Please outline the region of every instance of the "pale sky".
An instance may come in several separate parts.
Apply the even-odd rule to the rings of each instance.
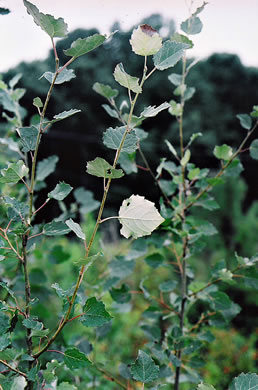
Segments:
[[[50,14],[56,17],[63,17],[70,31],[78,27],[85,28],[97,27],[101,33],[108,33],[110,27],[114,21],[119,21],[124,31],[145,17],[155,13],[160,13],[166,18],[175,20],[178,28],[181,22],[189,16],[188,7],[192,1],[194,10],[204,2],[201,0],[30,0],[33,4],[37,6],[41,12]],[[191,55],[200,58],[206,57],[214,52],[226,52],[238,54],[244,65],[258,67],[258,25],[257,21],[258,11],[258,0],[210,0],[204,11],[199,15],[204,25],[202,33],[189,37],[194,41],[195,47],[191,51]],[[22,61],[31,61],[37,59],[45,59],[51,46],[50,39],[39,27],[34,24],[32,17],[28,15],[22,0],[0,0],[0,7],[5,7],[13,11],[8,15],[0,16],[0,45],[1,49],[0,72],[16,65]]]

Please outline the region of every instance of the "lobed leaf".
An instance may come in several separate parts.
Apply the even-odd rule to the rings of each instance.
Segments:
[[[122,86],[136,93],[141,93],[142,91],[142,89],[139,84],[139,78],[135,77],[132,76],[125,72],[122,62],[121,64],[116,65],[114,72],[114,77],[117,82]]]
[[[59,159],[58,156],[53,155],[40,161],[39,162],[37,165],[36,180],[41,181],[45,180],[45,178],[55,171],[55,168],[57,163]]]
[[[153,57],[154,64],[157,69],[161,70],[161,71],[171,67],[175,66],[176,63],[183,57],[185,49],[187,49],[191,46],[188,44],[182,43],[178,43],[174,41],[167,40],[163,45],[162,47]]]
[[[72,190],[74,188],[64,182],[59,182],[56,186],[52,191],[48,193],[48,198],[52,198],[57,200],[59,201],[63,200]]]
[[[90,366],[91,364],[90,359],[89,361],[85,354],[81,352],[76,348],[68,348],[64,353],[64,362],[68,368],[72,369],[85,368]]]
[[[99,177],[116,179],[117,178],[121,178],[124,174],[122,170],[120,169],[115,169],[105,160],[99,157],[98,157],[94,159],[94,160],[87,163],[87,172],[92,175]]]
[[[140,117],[146,117],[144,118],[150,117],[154,117],[160,112],[169,108],[170,108],[170,104],[166,102],[163,103],[157,107],[155,106],[149,106],[143,110],[141,114],[140,113]]]
[[[43,234],[47,235],[48,236],[56,236],[61,235],[68,234],[71,230],[66,224],[60,221],[52,221],[52,222],[45,224],[43,228]]]
[[[236,379],[235,377],[230,387],[230,390],[258,390],[258,375],[254,373],[246,373],[248,374],[241,373]]]
[[[79,38],[75,41],[74,41],[69,49],[63,51],[65,55],[73,57],[74,59],[87,53],[93,50],[104,43],[107,38],[105,35],[98,34],[94,34],[94,35],[84,38]]]
[[[82,324],[88,327],[96,327],[101,326],[110,321],[112,318],[108,312],[106,311],[104,303],[101,301],[97,301],[95,297],[92,297],[87,300],[83,308],[83,310],[84,314],[81,316],[80,320]]]
[[[143,383],[148,383],[153,381],[159,377],[159,368],[154,362],[152,358],[142,350],[139,350],[137,359],[136,360],[134,364],[132,364],[131,369],[131,373],[134,379]]]
[[[10,320],[9,316],[8,316],[2,312],[0,312],[0,334],[6,333],[8,330],[10,326]]]
[[[131,236],[134,238],[150,235],[152,231],[158,227],[165,219],[161,216],[153,203],[147,200],[143,197],[138,195],[133,195],[128,199],[124,200],[120,208],[119,213],[119,220],[122,225],[122,229],[120,231],[123,236],[127,238]]]
[[[72,79],[76,77],[75,73],[74,75],[74,70],[70,69],[64,68],[57,76],[54,84],[57,85],[61,84],[65,82],[69,82]],[[38,79],[44,78],[51,84],[52,84],[55,76],[55,73],[51,72],[46,72]]]
[[[109,127],[103,135],[103,141],[104,145],[111,149],[116,150],[119,148],[122,140],[126,131],[126,126],[121,126],[123,127],[117,127],[115,128]],[[124,152],[129,153],[129,154],[134,152],[137,148],[138,138],[136,135],[135,130],[131,130],[127,135],[122,148],[121,151]]]
[[[52,121],[50,122],[53,123],[57,121],[63,120],[77,113],[81,112],[81,110],[75,109],[71,109],[67,111],[63,111],[62,113],[57,114],[54,116]]]
[[[38,135],[38,129],[34,126],[30,126],[32,127],[24,127],[17,129],[17,133],[18,133],[21,139],[22,147],[23,152],[27,153],[27,152],[36,150],[35,149]]]
[[[202,29],[203,25],[199,17],[195,16],[196,17],[191,17],[181,23],[180,28],[181,26],[182,31],[189,35],[194,35],[200,33]]]
[[[84,187],[79,187],[73,193],[77,202],[81,204],[81,206],[79,210],[81,213],[86,214],[91,212],[95,210],[99,207],[100,203],[100,202],[94,199],[93,194],[91,191],[88,191],[83,188]]]
[[[174,41],[180,43],[184,43],[189,44],[189,47],[192,48],[193,48],[194,44],[193,44],[192,40],[191,40],[186,36],[182,34],[180,34],[176,32],[176,33],[173,34],[170,39],[172,40],[170,41]]]
[[[37,7],[28,1],[24,0],[24,4],[27,10],[28,14],[30,14],[33,18],[35,23],[52,38],[57,37],[64,37],[67,35],[68,31],[67,29],[68,27],[63,18],[61,18],[55,19],[52,15],[46,14],[41,13]]]
[[[118,94],[118,90],[117,89],[113,89],[108,85],[103,84],[96,82],[95,84],[94,82],[93,89],[94,91],[107,99],[111,99],[115,98]]]
[[[23,177],[27,176],[29,172],[29,168],[26,166],[22,160],[20,160],[15,163],[9,163],[7,168],[2,169],[1,172],[2,177],[0,177],[0,183],[16,183],[20,181]]]

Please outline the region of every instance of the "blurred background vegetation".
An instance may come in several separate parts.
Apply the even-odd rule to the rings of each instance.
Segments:
[[[100,156],[111,161],[112,152],[102,145],[102,135],[107,127],[119,125],[116,119],[110,118],[101,105],[106,102],[92,90],[94,82],[109,84],[120,91],[120,103],[127,98],[126,94],[114,80],[112,75],[115,65],[121,61],[130,75],[139,76],[142,71],[142,58],[131,52],[129,45],[131,30],[116,33],[104,47],[89,53],[86,59],[80,58],[72,65],[77,77],[69,83],[58,86],[54,91],[47,114],[49,118],[60,112],[74,108],[83,110],[80,114],[54,125],[44,137],[40,149],[40,159],[54,154],[59,156],[57,170],[48,180],[49,187],[54,187],[59,180],[64,181],[76,188],[82,186],[94,192],[98,201],[102,193],[102,182],[85,173],[86,162]],[[235,147],[239,145],[245,134],[236,117],[238,113],[250,113],[253,105],[258,104],[258,68],[244,67],[237,55],[226,54],[215,54],[197,63],[188,75],[188,85],[196,88],[195,96],[186,104],[184,126],[186,143],[192,133],[200,132],[204,135],[195,141],[192,160],[198,167],[207,167],[215,171],[218,167],[218,160],[212,156],[213,146],[228,143]],[[204,251],[191,260],[192,265],[199,270],[200,278],[204,276],[208,265],[222,259],[229,263],[236,251],[243,256],[255,255],[258,251],[258,192],[257,163],[246,154],[241,157],[244,168],[240,178],[231,178],[228,182],[217,187],[214,195],[221,208],[211,214],[206,217],[213,222],[219,232],[208,244]],[[225,389],[231,378],[240,372],[256,371],[258,339],[257,294],[237,285],[225,287],[242,309],[241,313],[234,319],[232,328],[216,331],[214,343],[207,346],[205,367],[202,371],[208,382],[221,389]],[[78,270],[68,260],[81,257],[79,245],[64,238],[52,240],[51,259],[44,258],[44,245],[49,245],[42,240],[34,258],[32,287],[40,299],[44,318],[49,317],[49,328],[56,324],[51,324],[51,316],[47,309],[48,291],[43,285],[46,276],[53,283],[62,281],[63,288],[70,286]],[[120,360],[129,361],[134,353],[144,342],[144,332],[136,326],[145,303],[137,295],[134,300],[135,311],[133,315],[126,313],[118,314],[111,329],[102,328],[103,333],[110,332],[109,338],[98,343],[99,350],[95,351],[101,361],[101,353],[106,351],[113,361]],[[27,90],[20,102],[27,111],[24,125],[28,125],[35,112],[32,102],[34,97],[39,96],[43,101],[49,85],[45,79],[38,81],[43,72],[54,70],[54,59],[52,51],[45,60],[20,64],[3,75],[3,80],[8,81],[17,73],[23,73],[18,86]],[[178,134],[177,121],[165,111],[145,123],[144,129],[150,135],[143,145],[143,149],[154,173],[162,157],[170,158],[170,154],[164,142],[167,138],[177,149],[178,145]],[[112,210],[117,210],[123,199],[134,193],[145,195],[148,188],[148,198],[158,203],[160,194],[148,173],[140,169],[137,173],[127,175],[117,182],[112,182],[112,193],[107,204],[109,216]],[[173,98],[174,86],[167,80],[171,71],[164,71],[156,74],[147,82],[144,94],[139,99],[138,114],[144,106],[158,105]],[[108,244],[102,237],[102,244],[106,251],[106,261],[110,262],[114,257],[128,252],[128,243],[117,241],[117,226],[109,236],[113,245]],[[68,48],[75,39],[93,34],[97,30],[80,30],[72,31],[69,37],[58,42],[57,47],[61,64],[65,61],[62,50]],[[165,23],[161,15],[153,15],[143,21],[166,33],[168,38],[174,31],[174,22]],[[98,277],[106,272],[105,261],[87,275],[87,282],[91,287]],[[39,216],[47,222],[60,214],[60,210],[50,204]],[[81,340],[72,340],[72,326],[81,327],[73,323],[62,337],[68,345],[73,342],[79,344]],[[153,287],[164,280],[165,270],[157,273],[150,268],[153,278]],[[115,330],[122,327],[127,334],[128,343],[116,339],[123,335]],[[92,218],[89,214],[83,221],[86,229],[92,229]],[[138,261],[136,275],[141,275],[146,264]],[[6,131],[5,121],[1,118],[0,131],[1,137]],[[132,289],[139,284],[131,279],[140,277],[132,275],[128,283]],[[39,264],[52,262],[51,268],[43,271]],[[91,331],[82,328],[81,333],[92,339]],[[40,205],[45,198],[44,189],[36,202]],[[101,328],[94,337],[102,339]],[[114,349],[123,342],[122,352]],[[180,63],[173,71],[180,74]],[[0,169],[6,162],[0,157]],[[119,22],[111,30],[119,29]],[[136,163],[143,165],[139,156]],[[19,279],[14,287],[19,290]],[[84,349],[91,348],[85,341]],[[53,300],[51,310],[57,304]],[[72,194],[67,199],[72,203]],[[228,346],[225,351],[225,338]],[[9,272],[13,272],[11,265]]]

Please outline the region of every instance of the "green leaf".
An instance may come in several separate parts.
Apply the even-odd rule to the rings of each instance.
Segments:
[[[22,147],[23,152],[35,151],[36,143],[38,135],[38,129],[34,126],[30,126],[32,127],[24,127],[17,129],[17,131],[21,139]]]
[[[78,187],[73,193],[77,202],[81,204],[80,211],[82,214],[86,214],[91,212],[95,210],[99,207],[100,203],[100,202],[94,199],[93,194],[91,191],[88,191],[83,188],[84,187]]]
[[[39,108],[43,107],[43,104],[40,98],[38,97],[37,97],[33,99],[33,105]]]
[[[175,41],[179,43],[185,43],[189,45],[189,48],[193,48],[194,45],[192,41],[186,36],[182,34],[180,34],[176,32],[176,33],[173,34],[170,39],[172,40],[170,41]]]
[[[36,366],[32,368],[28,371],[28,374],[27,379],[30,381],[35,382],[38,375],[39,368]]]
[[[12,290],[8,287],[7,283],[3,282],[0,282],[0,286],[6,290],[11,297],[15,300],[16,300],[15,295],[13,291],[14,290]]]
[[[72,370],[80,368],[85,368],[90,366],[92,364],[91,363],[87,358],[85,354],[81,352],[76,348],[68,348],[64,353],[64,362],[68,368],[69,368]]]
[[[183,43],[179,43],[168,40],[163,44],[162,48],[153,56],[153,58],[155,67],[161,71],[174,66],[183,56],[184,54],[184,50],[189,48],[190,46],[187,44]]]
[[[225,310],[230,309],[232,302],[226,293],[221,292],[219,291],[215,291],[217,292],[213,292],[209,293],[209,296],[212,307],[216,310],[221,311]]]
[[[54,382],[52,381],[56,380],[55,373],[56,367],[60,364],[55,360],[52,361],[47,363],[46,368],[42,373],[44,378],[47,383]]]
[[[81,110],[75,109],[70,109],[70,110],[62,112],[62,113],[57,114],[54,116],[52,121],[50,122],[52,123],[62,120],[63,120],[77,113],[81,112]]]
[[[59,182],[56,186],[52,191],[48,193],[48,198],[52,198],[57,200],[60,201],[64,199],[72,191],[73,187],[70,186],[70,185],[63,182]]]
[[[214,151],[215,152],[213,152],[216,158],[228,161],[231,158],[233,154],[232,148],[229,146],[225,144],[224,144],[220,146],[215,146]]]
[[[150,26],[146,24],[141,25],[137,27],[139,28],[133,30],[132,37],[131,35],[130,43],[132,47],[132,49],[137,55],[146,56],[155,54],[162,46],[162,39],[156,30],[154,29]]]
[[[93,160],[88,162],[87,165],[87,172],[92,175],[99,177],[116,179],[117,178],[121,178],[124,174],[122,170],[120,169],[115,169],[105,160],[99,157],[98,157]]]
[[[120,208],[119,213],[119,221],[123,226],[120,231],[123,236],[127,238],[131,236],[134,238],[150,235],[152,231],[158,227],[164,220],[159,213],[153,203],[147,200],[143,197],[138,195],[133,195],[128,199],[124,200]]]
[[[177,285],[177,281],[171,280],[173,281],[167,280],[169,281],[162,282],[159,286],[160,291],[164,293],[173,291],[176,287]]]
[[[42,330],[43,328],[43,324],[40,322],[33,320],[26,318],[28,319],[24,319],[22,322],[25,327],[29,329],[36,330]]]
[[[114,287],[110,290],[110,294],[113,300],[121,304],[129,302],[131,298],[131,296],[129,292],[130,290],[127,285],[123,284],[122,285],[120,288],[114,288]]]
[[[174,116],[178,116],[178,117],[182,115],[183,109],[181,104],[176,102],[177,101],[171,100],[169,104],[170,104],[169,113]]]
[[[79,224],[75,222],[70,218],[70,219],[65,221],[65,224],[75,233],[77,237],[83,239],[81,240],[86,240],[85,234],[82,230]]]
[[[67,382],[62,382],[61,384],[57,386],[57,390],[78,390],[76,386],[75,388],[75,386],[70,384]]]
[[[258,105],[254,105],[256,106],[253,106],[253,110],[250,115],[255,118],[257,118],[258,116]]]
[[[22,178],[28,175],[29,169],[24,163],[21,159],[15,163],[9,163],[7,168],[1,170],[1,173],[2,177],[0,177],[0,183],[15,183],[19,182]]]
[[[73,262],[76,266],[86,266],[86,271],[95,261],[100,259],[103,258],[103,254],[102,252],[98,252],[97,254],[88,257],[80,258],[80,259]]]
[[[159,376],[159,368],[154,362],[152,358],[142,350],[139,350],[137,359],[136,360],[134,364],[132,364],[131,369],[131,373],[134,379],[141,382],[146,383],[152,382],[152,381],[156,380]]]
[[[130,261],[126,260],[122,257],[119,258],[114,260],[112,260],[109,265],[109,266],[111,270],[111,275],[112,277],[125,278],[131,275],[133,272],[135,266],[135,262],[134,260]]]
[[[246,374],[242,373],[236,378],[234,378],[234,379],[231,386],[230,385],[230,390],[258,390],[258,375],[254,373],[248,373]]]
[[[250,152],[250,155],[253,159],[258,160],[258,139],[257,139],[255,140],[251,143],[249,150]]]
[[[183,82],[183,79],[181,74],[172,73],[172,74],[168,76],[169,81],[176,86],[180,86]]]
[[[185,153],[183,157],[180,162],[181,164],[181,166],[185,167],[189,161],[191,156],[191,153],[189,149],[188,148],[185,152]]]
[[[47,235],[48,236],[52,236],[63,235],[67,234],[71,231],[66,224],[60,221],[52,221],[52,222],[45,224],[43,228],[43,234]]]
[[[209,384],[202,383],[197,386],[197,390],[216,390],[213,386]]]
[[[200,168],[193,168],[195,169],[190,169],[188,175],[189,180],[196,180],[198,177],[200,173]]]
[[[6,349],[11,343],[10,335],[11,334],[7,333],[0,336],[0,352]]]
[[[14,151],[19,153],[20,151],[18,143],[16,142],[11,138],[0,138],[0,144],[5,145],[10,149],[8,150]]]
[[[140,115],[140,117],[146,117],[144,118],[150,117],[154,117],[160,112],[169,108],[170,108],[170,104],[166,102],[163,103],[157,107],[155,106],[149,106],[146,108],[144,110]]]
[[[135,160],[135,153],[131,154],[125,153],[122,152],[119,157],[118,163],[119,163],[121,167],[128,175],[132,173],[137,173],[138,171],[138,169]]]
[[[112,109],[109,105],[105,104],[102,104],[103,109],[104,109],[109,116],[113,118],[119,119],[119,116],[116,110]]]
[[[83,316],[81,316],[80,320],[82,324],[88,327],[96,327],[101,326],[110,321],[112,318],[108,312],[106,311],[104,303],[101,301],[97,301],[95,297],[92,297],[87,300],[83,308],[83,312],[84,312]]]
[[[44,159],[37,164],[37,167],[36,180],[41,181],[45,180],[45,178],[55,171],[56,165],[59,159],[57,155],[56,157],[55,155]]]
[[[105,133],[103,135],[103,141],[104,145],[111,149],[116,150],[120,147],[121,142],[126,131],[126,126],[121,126],[123,127],[116,127],[115,129],[111,127],[107,129]],[[129,153],[129,154],[134,152],[137,148],[138,139],[136,135],[135,130],[131,130],[127,135],[125,140],[121,151],[124,152]]]
[[[199,17],[194,17],[192,16],[186,20],[183,22],[182,22],[180,26],[182,30],[183,31],[187,34],[190,35],[194,35],[200,33],[202,29],[203,25]]]
[[[65,37],[67,34],[67,24],[65,23],[63,18],[61,18],[55,19],[53,16],[39,12],[38,8],[34,5],[26,0],[24,0],[24,4],[27,9],[27,11],[33,18],[35,23],[52,38],[57,37]]]
[[[117,82],[122,86],[136,93],[141,93],[142,91],[142,89],[139,84],[139,78],[135,77],[132,76],[125,72],[122,62],[115,67],[114,73],[114,77]]]
[[[73,58],[77,58],[93,50],[104,43],[106,39],[107,39],[105,35],[98,34],[94,34],[94,35],[84,38],[79,38],[75,41],[74,41],[69,49],[63,51],[65,55],[73,57]]]
[[[114,99],[118,94],[118,90],[116,89],[112,89],[109,85],[103,84],[96,82],[95,84],[94,82],[93,89],[94,91],[107,99]]]
[[[155,268],[159,267],[163,262],[164,261],[164,257],[159,253],[154,253],[144,258],[145,261],[150,267]]]
[[[77,76],[74,74],[74,70],[70,69],[64,68],[57,76],[54,84],[57,85],[61,84],[65,82],[69,82],[69,81]],[[45,78],[51,85],[53,81],[55,76],[55,73],[49,72],[45,72],[39,79]]]
[[[252,126],[252,118],[247,114],[239,114],[236,116],[240,121],[241,126],[245,129],[250,130]]]
[[[4,333],[9,329],[10,325],[10,320],[9,316],[5,315],[4,313],[0,312],[0,334],[3,334]]]

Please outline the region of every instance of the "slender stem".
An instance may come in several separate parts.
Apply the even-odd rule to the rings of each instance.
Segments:
[[[27,378],[27,375],[21,371],[13,367],[5,361],[1,359],[0,358],[0,363],[4,365],[9,368],[9,369],[17,374],[18,374],[24,377],[25,378]]]
[[[185,307],[187,299],[187,286],[186,263],[186,258],[189,241],[188,236],[183,238],[183,251],[180,263],[181,288],[181,296],[180,323],[180,328],[183,336],[184,332],[184,325]],[[181,160],[183,157],[185,152],[184,148],[183,125],[184,99],[184,92],[182,92],[181,97],[181,115],[179,119],[179,128],[180,148]],[[181,164],[182,186],[179,192],[179,203],[183,205],[186,201],[186,188],[185,169],[185,165]],[[181,365],[176,368],[174,389],[179,390],[179,385],[181,369]],[[186,85],[185,84],[186,72],[186,56],[184,55],[182,62],[182,86]],[[185,212],[183,207],[181,213],[182,226],[185,221]],[[182,349],[177,351],[177,359],[181,360]]]
[[[38,352],[33,355],[34,358],[38,358],[41,354],[47,350],[48,348],[55,340],[64,327],[69,321],[69,317],[77,295],[77,293],[83,279],[84,273],[87,266],[83,265],[80,270],[79,274],[73,293],[71,300],[69,302],[69,306],[65,315],[60,322],[56,331],[52,337],[48,341]],[[104,191],[97,218],[96,223],[94,228],[88,245],[86,251],[85,258],[87,258],[90,252],[98,230],[99,226],[102,222],[101,220],[107,197],[111,183],[112,179],[110,176],[104,188]],[[132,118],[136,102],[140,93],[136,93],[134,98],[131,102],[131,105],[127,123],[126,128],[115,156],[113,163],[112,168],[115,169],[125,141],[127,136],[131,129],[130,128]],[[146,78],[146,73],[147,69],[146,62],[147,60],[145,56],[143,74],[140,86],[141,89]],[[129,94],[129,95],[131,99],[131,95]]]

